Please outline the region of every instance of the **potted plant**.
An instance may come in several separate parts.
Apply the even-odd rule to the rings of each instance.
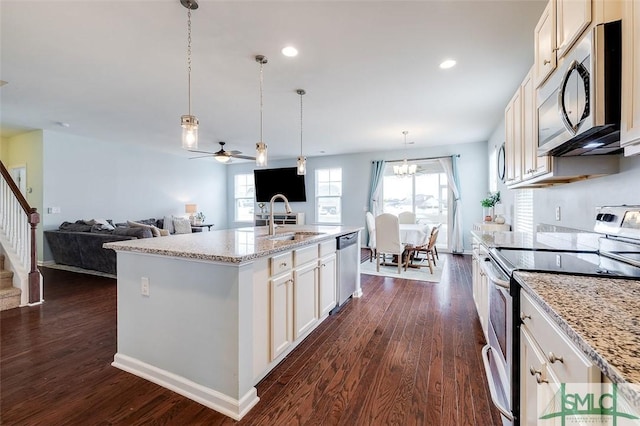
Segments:
[[[491,222],[493,219],[493,209],[496,204],[500,201],[500,191],[493,193],[489,193],[489,196],[481,201],[481,204],[484,209],[484,222]]]
[[[202,212],[198,212],[195,216],[195,224],[197,225],[201,225],[203,224],[205,220],[205,216]]]

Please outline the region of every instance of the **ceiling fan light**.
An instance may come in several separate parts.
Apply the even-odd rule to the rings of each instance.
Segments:
[[[306,157],[300,155],[297,159],[297,174],[300,175],[306,175]]]
[[[219,162],[222,163],[227,163],[229,162],[231,158],[229,156],[225,155],[217,155],[213,157]]]
[[[191,115],[181,115],[182,139],[182,148],[190,150],[198,149],[198,120],[195,116]]]
[[[256,143],[256,165],[259,166],[266,166],[267,164],[267,145],[263,142],[260,142]]]

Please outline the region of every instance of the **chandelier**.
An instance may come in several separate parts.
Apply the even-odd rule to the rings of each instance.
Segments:
[[[401,165],[394,165],[393,168],[394,174],[401,177],[413,175],[417,172],[417,164],[409,164],[406,156]],[[407,142],[406,138],[407,138],[408,131],[404,130],[402,133],[404,137],[405,155],[407,148]]]

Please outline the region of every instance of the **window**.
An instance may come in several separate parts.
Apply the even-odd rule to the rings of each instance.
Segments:
[[[394,175],[392,163],[386,165],[383,178],[383,212],[397,215],[402,211],[412,211],[420,223],[431,224],[442,223],[437,243],[437,247],[448,247],[448,233],[450,188],[449,190],[446,173],[438,160],[422,160],[410,162],[417,165],[417,171],[415,175],[402,177]]]
[[[334,168],[332,169],[316,169],[316,214],[317,222],[322,223],[341,223],[341,206],[342,184],[342,168]]]
[[[253,174],[239,174],[234,176],[235,217],[235,221],[246,222],[253,222],[254,218],[254,196],[255,192],[254,185],[254,178]]]
[[[518,189],[515,194],[515,207],[514,230],[520,232],[533,233],[533,189]]]

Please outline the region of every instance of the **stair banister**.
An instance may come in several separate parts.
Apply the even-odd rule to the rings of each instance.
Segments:
[[[6,235],[13,248],[17,253],[25,269],[29,270],[28,280],[29,284],[29,303],[37,303],[41,301],[40,288],[40,273],[37,267],[36,229],[41,217],[35,208],[31,207],[13,180],[5,166],[0,160],[0,170],[2,178],[0,184],[0,201],[2,208],[0,215],[0,228]]]

